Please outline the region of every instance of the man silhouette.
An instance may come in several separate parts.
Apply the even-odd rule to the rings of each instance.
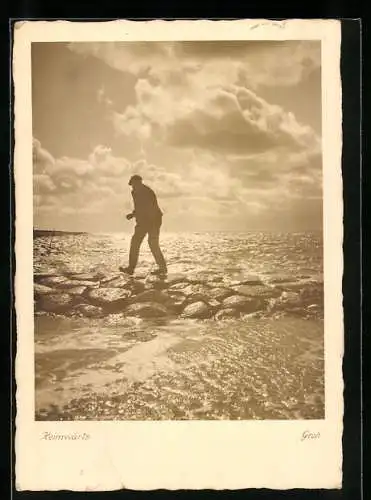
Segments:
[[[152,274],[163,275],[167,274],[167,266],[159,245],[159,237],[163,214],[158,205],[156,196],[153,190],[144,184],[140,175],[134,175],[129,179],[129,184],[132,188],[132,194],[134,206],[134,211],[125,217],[129,220],[135,217],[136,221],[135,231],[131,239],[128,267],[120,267],[119,270],[127,274],[132,275],[136,267],[142,242],[148,233],[148,244],[158,267]]]

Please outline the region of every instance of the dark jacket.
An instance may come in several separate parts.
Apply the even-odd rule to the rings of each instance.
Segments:
[[[154,190],[143,184],[132,190],[132,194],[134,205],[134,215],[136,219],[137,223],[157,223],[161,222],[163,214],[158,205],[157,199]]]

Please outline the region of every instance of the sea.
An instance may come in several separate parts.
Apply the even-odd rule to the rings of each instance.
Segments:
[[[249,314],[236,318],[198,320],[179,317],[144,318],[130,317],[117,313],[101,318],[75,317],[67,314],[35,313],[34,333],[35,349],[35,416],[36,420],[283,420],[324,418],[324,335],[323,302],[323,244],[321,232],[292,233],[274,232],[162,233],[161,246],[168,264],[169,273],[183,275],[188,279],[219,282],[228,287],[241,283],[248,276],[256,276],[264,283],[276,286],[287,282],[286,296],[297,294],[309,284],[320,290],[304,307],[288,305],[259,315]],[[51,233],[42,231],[34,235],[34,275],[64,275],[68,273],[97,272],[107,276],[118,272],[118,266],[127,264],[130,234]],[[144,240],[136,273],[140,277],[146,276],[154,266],[153,258]]]

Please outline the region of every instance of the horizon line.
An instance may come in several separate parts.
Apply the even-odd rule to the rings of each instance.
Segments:
[[[291,230],[269,229],[265,229],[213,229],[191,230],[162,230],[162,233],[232,233],[264,232],[283,233],[294,233],[317,232],[323,232],[323,228],[309,229]],[[59,229],[40,228],[33,227],[33,231],[56,233],[86,234],[131,234],[132,230],[102,231],[78,230]]]

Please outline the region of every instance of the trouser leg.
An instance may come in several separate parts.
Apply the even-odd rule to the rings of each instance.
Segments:
[[[134,233],[131,239],[129,257],[129,267],[133,272],[138,262],[138,260],[140,247],[145,236],[147,232],[146,228],[140,227],[142,226],[136,225]]]
[[[166,267],[166,262],[159,245],[159,239],[161,223],[151,226],[148,232],[148,243],[151,251],[158,267],[162,270],[166,270],[167,266]]]

